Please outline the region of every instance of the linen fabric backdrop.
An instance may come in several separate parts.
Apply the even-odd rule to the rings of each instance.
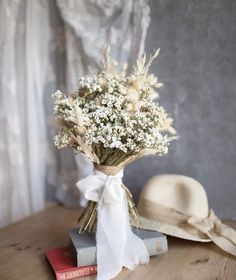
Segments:
[[[65,93],[69,93],[76,89],[78,77],[88,73],[99,66],[101,58],[101,46],[110,44],[112,56],[120,62],[133,62],[143,53],[146,33],[150,21],[149,16],[149,7],[146,0],[118,0],[114,1],[100,0],[56,0],[21,1],[11,0],[1,0],[0,5],[0,128],[0,227],[13,222],[44,208],[46,198],[55,198],[67,206],[79,206],[79,195],[75,185],[76,181],[93,171],[92,164],[82,156],[76,155],[71,151],[59,151],[54,147],[53,138],[56,128],[51,125],[52,105],[51,94],[60,88]]]

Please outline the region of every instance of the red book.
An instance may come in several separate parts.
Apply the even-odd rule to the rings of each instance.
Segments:
[[[97,270],[97,269],[96,265],[87,266],[81,267],[77,267],[74,259],[68,247],[61,247],[63,248],[58,248],[50,249],[46,251],[46,255],[56,275],[56,279],[58,280],[77,279],[83,276],[92,275],[92,274],[96,274]]]

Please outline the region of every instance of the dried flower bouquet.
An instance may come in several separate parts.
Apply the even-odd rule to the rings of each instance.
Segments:
[[[129,163],[145,155],[154,154],[161,156],[168,152],[168,146],[171,140],[175,139],[175,131],[172,126],[172,120],[162,107],[158,103],[154,101],[158,96],[156,89],[162,86],[158,81],[157,77],[149,73],[149,68],[154,59],[159,55],[159,49],[147,60],[145,56],[138,60],[133,70],[133,74],[127,75],[126,71],[127,67],[125,64],[120,70],[116,61],[110,58],[109,49],[105,49],[101,71],[93,75],[81,77],[79,80],[79,87],[72,95],[66,96],[59,91],[53,95],[54,101],[54,114],[61,128],[54,139],[55,145],[59,148],[71,147],[85,155],[94,163],[95,169],[109,175],[115,175]],[[88,205],[79,219],[80,231],[96,231],[97,202],[89,201]],[[135,224],[138,224],[138,215],[130,193],[127,188],[123,185],[127,200],[130,217]]]

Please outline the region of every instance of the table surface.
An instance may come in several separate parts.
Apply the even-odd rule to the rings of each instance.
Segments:
[[[77,226],[77,219],[79,215],[79,210],[67,209],[58,205],[51,205],[45,210],[21,221],[13,224],[0,230],[0,280],[16,280],[20,279],[31,280],[35,279],[40,280],[55,279],[53,272],[46,259],[44,253],[47,248],[62,247],[68,244],[69,238],[67,233],[69,229]],[[212,243],[201,243],[188,241],[170,237],[168,239],[169,251],[163,255],[152,257],[149,265],[139,266],[133,271],[124,269],[114,280],[123,280],[127,279],[132,280],[172,280],[213,280],[227,279],[232,280],[236,279],[236,258],[222,251]],[[95,275],[81,278],[85,280],[96,280]],[[236,228],[236,222],[228,221],[227,223]]]

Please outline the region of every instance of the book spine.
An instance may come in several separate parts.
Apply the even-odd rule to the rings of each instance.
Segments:
[[[96,274],[97,270],[97,268],[95,264],[94,266],[80,267],[78,267],[72,270],[63,272],[57,272],[56,275],[56,279],[59,280],[64,280],[75,279],[79,277],[86,276],[94,274]]]
[[[96,247],[89,247],[91,248],[78,249],[77,252],[77,266],[82,266],[95,265],[96,263]]]

